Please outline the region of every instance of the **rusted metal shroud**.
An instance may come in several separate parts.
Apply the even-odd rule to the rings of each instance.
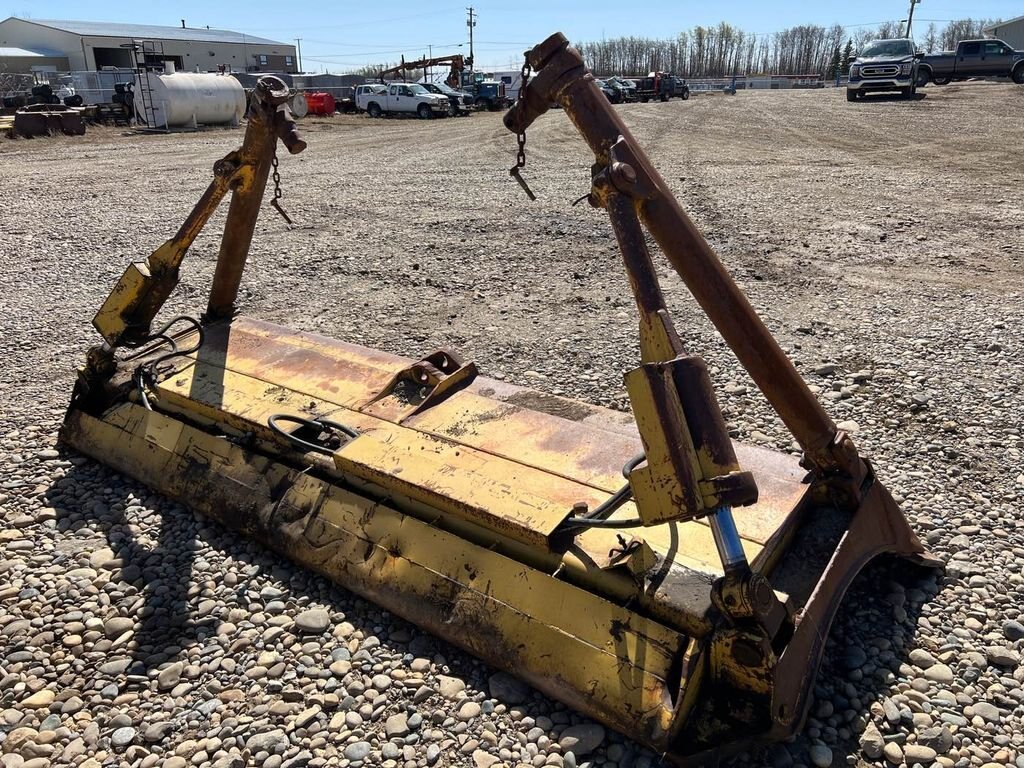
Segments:
[[[282,103],[283,84],[269,80],[257,89],[243,147],[217,164],[214,181],[177,235],[125,272],[93,322],[106,342],[87,353],[60,440],[308,566],[681,763],[706,763],[755,741],[786,738],[802,723],[829,627],[848,585],[868,560],[885,552],[931,563],[894,501],[817,402],[696,229],[679,207],[560,34],[529,53],[538,73],[505,123],[514,130],[526,128],[554,100],[564,106],[597,154],[591,203],[608,210],[640,314],[641,365],[625,376],[635,418],[485,379],[472,364],[443,349],[412,360],[238,316],[234,306],[277,138],[295,152],[304,148]],[[640,224],[646,224],[712,320],[805,449],[804,470],[793,457],[731,443],[702,360],[686,355],[665,308]],[[178,335],[178,348],[195,350],[166,360],[159,350],[130,362],[114,355],[119,346],[146,343],[153,318],[173,289],[185,251],[228,190],[232,198],[206,316],[200,326]],[[596,508],[622,490],[621,467],[643,447],[647,458],[628,475],[632,497],[606,518],[619,529],[580,526],[577,510]],[[742,568],[723,568],[720,518],[734,506]],[[348,433],[310,450],[326,423],[343,424]],[[282,414],[289,423],[314,422],[283,434],[272,427]]]

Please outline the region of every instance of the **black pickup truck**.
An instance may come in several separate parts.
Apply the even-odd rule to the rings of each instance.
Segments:
[[[924,56],[919,64],[917,85],[923,85],[931,81],[937,85],[944,85],[954,80],[964,80],[976,77],[1011,77],[1015,83],[1024,84],[1024,51],[1016,51],[1002,41],[995,39],[961,41],[958,45],[956,51]]]

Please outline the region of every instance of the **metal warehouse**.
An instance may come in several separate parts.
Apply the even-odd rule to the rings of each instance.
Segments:
[[[988,26],[983,29],[983,33],[988,37],[999,39],[1016,49],[1024,49],[1024,15],[1016,18],[1005,21],[997,22]]]
[[[180,70],[199,71],[298,72],[295,46],[234,31],[202,28],[179,27],[82,21],[60,21],[10,17],[0,22],[0,48],[19,49],[67,58],[71,70],[100,70],[111,67],[128,68],[135,66],[131,49],[132,44],[145,42],[146,64],[159,64],[169,60]]]

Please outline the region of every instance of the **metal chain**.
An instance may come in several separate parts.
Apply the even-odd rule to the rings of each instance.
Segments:
[[[520,174],[520,170],[526,166],[526,133],[525,128],[517,132],[517,148],[516,163],[510,170],[510,174],[520,185],[531,200],[537,200],[535,195]],[[531,75],[531,67],[528,54],[524,54],[524,63],[521,70],[521,83],[519,93],[519,99],[525,98],[526,89]]]
[[[278,158],[276,152],[276,141],[272,158],[272,168],[273,170],[272,177],[274,185],[274,190],[271,204],[288,224],[293,224],[291,219],[281,206],[279,201],[282,196],[280,181],[279,164]]]

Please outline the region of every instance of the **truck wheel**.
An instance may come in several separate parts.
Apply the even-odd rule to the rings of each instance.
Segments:
[[[933,74],[932,81],[935,85],[941,86],[949,84],[951,81],[951,77],[939,76],[934,76]]]
[[[1014,83],[1019,84],[1024,84],[1024,65],[1018,65],[1013,71],[1011,76]]]
[[[848,102],[854,102],[858,100],[859,93],[857,91],[848,89],[846,92],[846,98]]]
[[[690,92],[688,89],[683,91],[680,97],[684,100],[688,100],[690,97]]]
[[[370,103],[367,108],[367,112],[371,118],[377,118],[381,117],[382,113],[380,106],[376,103]]]
[[[422,103],[417,108],[417,114],[420,119],[429,119],[431,116],[431,109],[428,104]]]
[[[476,103],[481,106],[484,110],[489,111],[493,111],[493,107],[492,103],[490,99],[482,98],[484,99],[479,99]]]
[[[931,79],[931,74],[930,70],[926,69],[919,69],[916,82],[916,87],[925,87]]]
[[[901,88],[900,90],[901,98],[905,99],[909,99],[913,98],[915,92],[915,88],[913,87]]]

